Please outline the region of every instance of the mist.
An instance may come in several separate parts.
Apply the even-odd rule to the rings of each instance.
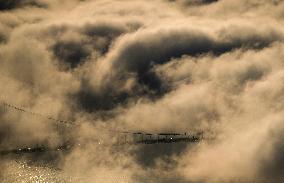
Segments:
[[[28,160],[28,164],[41,163],[56,167],[54,182],[89,182],[178,183],[226,183],[230,182],[247,183],[278,183],[284,181],[283,133],[284,129],[284,81],[284,1],[280,0],[98,0],[0,0],[0,150],[16,149],[43,145],[51,149],[57,148],[66,142],[77,145],[64,152],[51,152],[43,155],[33,154],[20,158]],[[186,143],[145,145],[128,145],[118,146],[114,143],[121,131],[153,133],[183,133],[200,130],[215,137],[209,140],[205,140],[192,144]],[[9,183],[20,179],[14,167],[17,163],[12,156],[7,158],[0,157],[0,180]],[[67,180],[61,177],[72,177]]]

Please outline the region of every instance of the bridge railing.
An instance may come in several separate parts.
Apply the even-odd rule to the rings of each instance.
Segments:
[[[204,139],[204,132],[184,133],[161,133],[155,134],[136,132],[138,133],[132,133],[126,132],[118,135],[116,142],[118,144],[148,144],[163,143],[167,143],[186,142],[197,142]]]

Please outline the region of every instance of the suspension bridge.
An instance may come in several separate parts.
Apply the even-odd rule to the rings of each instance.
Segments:
[[[181,142],[188,143],[195,143],[199,142],[204,139],[204,132],[200,131],[180,133],[156,133],[138,132],[134,132],[114,130],[109,129],[107,130],[115,135],[115,140],[112,145],[129,145],[146,144],[177,143]],[[39,113],[31,111],[26,109],[4,101],[0,101],[0,114],[9,112],[14,113],[18,113],[44,119],[52,122],[56,125],[61,124],[58,128],[67,127],[65,126],[72,127],[76,127],[80,126],[74,121],[63,120],[59,119]],[[0,149],[0,155],[16,154],[35,153],[39,152],[60,151],[67,151],[80,144],[73,143],[67,141],[62,143],[63,144],[52,148],[44,145],[37,145],[28,147],[24,147],[9,149]],[[103,143],[98,140],[97,142],[103,144]]]

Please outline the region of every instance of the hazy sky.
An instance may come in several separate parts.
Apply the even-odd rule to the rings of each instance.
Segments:
[[[80,127],[67,131],[61,132],[47,119],[4,110],[0,110],[0,147],[4,149],[43,143],[54,147],[64,139],[77,139],[85,148],[76,148],[58,160],[63,172],[85,178],[83,182],[180,183],[249,183],[253,182],[274,183],[284,182],[284,5],[284,0],[0,0],[0,100],[55,118],[73,121]],[[199,129],[216,134],[216,139],[191,146],[178,146],[173,150],[169,148],[156,148],[144,146],[118,148],[111,145],[101,146],[93,142],[98,138],[107,139],[116,136],[111,130],[143,131],[151,133],[168,132],[185,132]]]

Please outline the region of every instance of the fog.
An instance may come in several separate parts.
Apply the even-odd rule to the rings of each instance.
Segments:
[[[226,183],[230,182],[247,183],[278,183],[284,181],[284,157],[283,153],[284,109],[284,59],[284,1],[279,0],[103,0],[0,0],[0,100],[30,112],[23,112],[0,105],[0,150],[30,147],[41,144],[54,149],[67,141],[73,144],[80,144],[65,152],[54,152],[39,156],[31,154],[27,159],[33,163],[50,162],[56,167],[56,179],[48,181],[63,182],[61,175],[73,178],[65,182],[85,182],[182,183]],[[112,144],[120,131],[158,133],[183,133],[202,129],[206,133],[214,134],[214,138],[193,144],[183,144],[129,145],[119,146]],[[14,162],[12,157],[0,159],[0,179],[4,182],[14,182],[8,176],[12,171],[7,162]],[[61,120],[68,121],[67,125],[57,122]]]

